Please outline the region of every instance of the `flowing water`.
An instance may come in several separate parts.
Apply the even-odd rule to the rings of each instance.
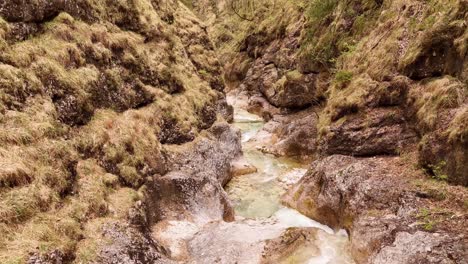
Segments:
[[[308,263],[312,264],[339,263],[353,263],[346,249],[348,240],[346,232],[342,230],[335,232],[327,226],[321,224],[305,216],[294,210],[281,205],[280,198],[288,185],[296,182],[305,174],[307,166],[291,158],[280,158],[264,153],[257,149],[255,136],[264,124],[262,119],[239,108],[235,108],[235,116],[234,125],[241,130],[244,158],[257,168],[257,172],[232,178],[226,189],[228,194],[234,204],[236,215],[245,218],[262,220],[267,219],[285,227],[315,227],[324,231],[317,239],[320,255],[312,248],[302,247],[295,251],[284,263]]]

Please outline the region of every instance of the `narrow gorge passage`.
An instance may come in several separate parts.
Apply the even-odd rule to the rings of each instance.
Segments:
[[[468,0],[66,0],[0,0],[0,234],[0,264],[430,264],[468,264]]]
[[[262,138],[268,140],[272,135],[262,130],[266,122],[257,115],[250,113],[237,103],[237,99],[231,96],[226,99],[234,106],[234,120],[233,125],[241,131],[244,164],[240,165],[251,168],[246,174],[235,176],[226,187],[229,198],[232,200],[236,215],[236,220],[245,219],[254,219],[264,225],[267,233],[269,228],[274,230],[279,228],[316,228],[320,230],[314,243],[303,243],[289,250],[284,250],[287,254],[280,257],[277,263],[309,263],[313,264],[340,263],[354,263],[348,251],[348,237],[345,230],[340,230],[336,232],[329,227],[321,224],[301,214],[295,210],[281,205],[281,197],[292,184],[297,183],[306,172],[307,165],[291,157],[278,157],[262,152]]]

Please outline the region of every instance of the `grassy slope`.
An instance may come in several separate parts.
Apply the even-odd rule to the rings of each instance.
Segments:
[[[105,243],[100,236],[100,228],[104,223],[125,219],[128,211],[141,196],[139,189],[147,176],[164,172],[165,166],[161,148],[161,133],[176,135],[190,139],[207,123],[203,118],[205,106],[213,107],[220,93],[211,88],[206,75],[218,66],[205,51],[210,49],[199,45],[206,38],[196,20],[186,8],[173,1],[169,3],[172,9],[164,12],[150,1],[140,0],[129,3],[117,2],[105,8],[104,1],[88,1],[99,23],[84,22],[64,13],[43,25],[43,30],[23,41],[16,41],[8,37],[13,25],[0,19],[0,181],[0,263],[23,263],[31,252],[45,253],[55,249],[61,250],[67,258],[83,263],[93,259],[100,244]],[[202,61],[207,60],[206,65],[195,65],[193,61]],[[128,24],[117,23],[125,19],[133,20]],[[172,21],[166,22],[168,13]]]

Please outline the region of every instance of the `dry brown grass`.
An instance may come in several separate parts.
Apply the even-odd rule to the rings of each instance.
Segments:
[[[357,19],[353,22],[352,41],[348,37],[337,41],[347,42],[345,50],[336,59],[334,73],[348,72],[353,75],[343,86],[333,82],[328,91],[328,103],[320,117],[319,130],[321,134],[326,133],[330,124],[349,114],[355,114],[365,107],[369,98],[379,98],[381,94],[388,93],[391,86],[383,86],[378,83],[392,80],[402,67],[413,62],[418,55],[423,51],[425,40],[432,40],[429,36],[454,19],[460,4],[455,0],[442,3],[435,1],[422,2],[409,0],[401,0],[397,1],[386,1],[381,8],[382,12],[374,19],[364,21],[364,31],[355,30],[361,21]],[[462,105],[466,96],[466,85],[459,81],[443,78],[421,84],[425,88],[413,90],[413,96],[416,101],[415,107],[420,125],[427,131],[435,128],[439,113],[445,109],[458,107]],[[339,13],[343,11],[341,1],[338,1],[331,13],[334,17],[340,17]],[[457,45],[458,49],[463,50],[463,45]],[[361,34],[357,32],[366,32],[366,34]],[[418,10],[415,15],[413,10]],[[331,22],[331,26],[337,25]],[[462,38],[455,42],[459,43]]]
[[[419,126],[425,131],[431,131],[436,129],[441,116],[440,115],[443,111],[460,107],[466,102],[466,86],[455,78],[447,77],[424,81],[418,89],[413,89],[409,96],[415,101],[414,105],[415,109],[418,109],[416,114],[420,123]]]
[[[44,24],[44,31],[21,42],[5,41],[9,24],[0,18],[0,135],[0,232],[5,235],[0,238],[0,263],[23,263],[32,252],[46,253],[57,248],[77,263],[92,261],[105,241],[100,234],[103,223],[125,219],[129,210],[142,195],[137,191],[147,176],[165,172],[165,166],[159,137],[164,120],[169,118],[174,121],[180,133],[199,133],[204,107],[213,107],[221,93],[213,90],[193,61],[205,63],[208,75],[218,67],[214,58],[207,53],[198,38],[204,37],[200,26],[184,7],[176,15],[187,19],[167,24],[162,20],[177,9],[177,5],[162,9],[166,1],[153,4],[162,10],[155,11],[152,1],[145,0],[129,1],[114,1],[107,6],[102,0],[88,0],[94,9],[88,12],[101,23],[88,23],[64,13]],[[174,91],[175,84],[184,87]],[[192,41],[200,42],[192,46]]]
[[[468,142],[468,105],[465,104],[464,106],[460,107],[445,133],[448,134],[449,141],[453,143],[458,142]]]

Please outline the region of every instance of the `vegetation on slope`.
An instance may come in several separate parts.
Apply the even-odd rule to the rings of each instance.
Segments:
[[[100,246],[106,243],[99,230],[105,224],[126,219],[129,211],[142,196],[140,189],[147,176],[165,173],[165,162],[162,145],[166,143],[181,143],[192,140],[200,130],[209,127],[216,119],[217,101],[222,98],[223,83],[214,72],[219,71],[209,40],[195,17],[183,6],[176,1],[98,1],[82,0],[72,6],[58,3],[46,7],[46,1],[38,1],[17,6],[13,1],[7,3],[0,16],[0,230],[3,235],[0,239],[0,263],[24,263],[31,254],[45,255],[57,250],[69,261],[84,263],[95,259]]]
[[[465,165],[468,159],[466,135],[467,131],[466,117],[467,99],[467,5],[465,0],[435,1],[401,0],[397,1],[363,0],[278,1],[257,1],[253,11],[245,5],[246,10],[239,9],[240,13],[249,15],[252,21],[243,19],[228,8],[218,10],[218,19],[211,33],[217,41],[222,60],[226,62],[226,80],[232,88],[242,83],[250,89],[261,86],[261,77],[254,85],[249,83],[259,70],[265,71],[270,68],[254,68],[258,61],[265,64],[272,63],[277,69],[279,78],[288,71],[297,71],[303,74],[317,74],[316,88],[319,92],[317,101],[326,96],[325,107],[321,114],[318,126],[320,141],[326,146],[335,135],[332,130],[359,120],[362,130],[372,127],[372,110],[379,109],[391,115],[395,110],[402,111],[395,126],[408,126],[418,134],[420,142],[420,163],[430,174],[434,174],[434,167],[445,163],[443,170],[450,182],[466,185],[468,180],[468,172]],[[295,27],[302,27],[296,46],[289,45],[295,40]],[[388,154],[398,154],[398,148],[396,143],[393,149],[375,153]]]

